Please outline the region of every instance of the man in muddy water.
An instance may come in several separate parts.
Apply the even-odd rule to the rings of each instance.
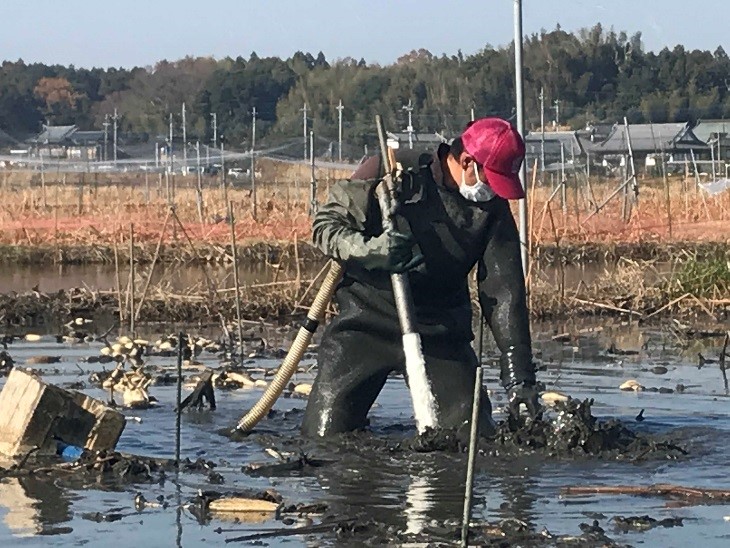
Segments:
[[[482,312],[500,351],[501,382],[508,395],[510,412],[517,414],[522,403],[533,417],[539,410],[518,233],[507,201],[525,197],[518,175],[525,152],[524,141],[508,121],[497,118],[483,118],[471,123],[451,145],[442,144],[434,151],[398,150],[396,156],[400,174],[396,231],[383,232],[375,188],[384,172],[380,157],[368,158],[349,179],[333,184],[328,201],[318,210],[313,223],[313,240],[318,249],[345,264],[345,274],[334,296],[340,311],[327,327],[319,349],[318,372],[301,427],[306,436],[325,436],[366,427],[368,412],[392,371],[404,372],[404,356],[390,273],[407,271],[413,294],[417,327],[422,338],[427,374],[436,403],[438,425],[443,428],[466,428],[471,415],[477,358],[472,348],[471,307],[467,277],[474,265],[478,264],[478,292]],[[490,401],[484,391],[480,419],[483,436],[494,432]]]

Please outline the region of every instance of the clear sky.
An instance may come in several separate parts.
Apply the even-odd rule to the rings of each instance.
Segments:
[[[81,66],[146,66],[162,59],[174,60],[189,55],[218,57],[256,54],[289,57],[294,51],[324,52],[328,60],[345,57],[364,58],[369,62],[390,63],[405,52],[423,47],[435,54],[474,53],[488,44],[495,46],[507,44],[513,36],[513,0],[130,0],[1,0],[0,5],[0,60],[22,60]],[[592,26],[597,22],[631,34],[641,30],[646,50],[655,50],[680,44],[690,49],[714,49],[720,44],[730,52],[730,34],[728,30],[729,0],[523,0],[525,34],[553,29],[558,22],[566,31]]]

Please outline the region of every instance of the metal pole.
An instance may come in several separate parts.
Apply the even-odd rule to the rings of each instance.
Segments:
[[[104,144],[103,153],[103,161],[106,162],[108,155],[108,129],[109,123],[108,121],[109,115],[105,113],[103,125],[104,129],[103,140]]]
[[[541,86],[540,97],[540,115],[541,137],[541,147],[540,151],[541,165],[541,174],[543,174],[545,170],[545,137],[544,114],[544,90]]]
[[[522,39],[522,5],[521,0],[514,0],[514,31],[515,53],[515,78],[517,125],[517,130],[524,138],[524,103],[523,94],[524,84],[523,80]],[[528,253],[527,198],[526,179],[526,167],[524,161],[520,170],[520,180],[526,197],[519,201],[519,225],[523,274],[526,276],[529,258]]]
[[[561,195],[563,214],[567,213],[567,194],[566,187],[565,164],[565,156],[564,145],[561,141],[560,149],[561,153]]]
[[[343,106],[341,98],[337,107],[336,108],[338,111],[338,159],[341,163],[342,159],[342,116]]]
[[[176,416],[175,439],[175,468],[179,470],[181,447],[181,421],[182,381],[183,347],[184,333],[180,332],[178,335],[177,371],[176,396]]]
[[[469,525],[471,517],[475,459],[478,448],[478,438],[479,416],[483,370],[481,363],[481,353],[479,357],[480,365],[476,371],[471,422],[469,452],[468,452],[467,475],[466,481],[461,536],[461,546],[465,547],[468,546]]]
[[[302,109],[300,109],[303,113],[303,134],[304,154],[303,158],[306,162],[307,158],[307,140],[308,142],[307,135],[307,105],[305,102]]]
[[[712,180],[715,181],[716,179],[715,155],[714,145],[713,143],[709,143],[710,145],[711,158],[712,174]]]
[[[184,176],[188,174],[187,155],[186,125],[186,111],[185,104],[183,101],[182,106],[182,128],[183,150],[183,168],[182,172]]]
[[[222,187],[223,185],[224,202],[228,204],[227,180],[225,168],[224,155],[224,139],[221,137],[220,150],[221,171]]]
[[[169,141],[168,152],[169,158],[168,157],[169,170],[171,174],[174,170],[173,159],[173,116],[171,112],[169,115]]]
[[[412,123],[412,113],[413,109],[412,105],[412,101],[410,98],[408,104],[402,107],[402,109],[407,111],[408,115],[408,126],[406,129],[408,134],[409,144],[409,149],[413,149],[413,135],[414,129]]]
[[[113,121],[113,158],[115,166],[117,162],[117,118],[118,118],[117,114],[117,110],[118,109],[114,108]]]
[[[257,205],[256,188],[255,165],[255,153],[256,131],[256,107],[253,107],[252,112],[252,133],[251,156],[251,161],[250,165],[251,173],[252,201],[252,214],[255,222],[257,219]]]
[[[202,175],[201,166],[200,145],[199,141],[196,141],[196,161],[197,183],[197,204],[199,219],[201,226],[204,222],[203,202],[202,187]]]

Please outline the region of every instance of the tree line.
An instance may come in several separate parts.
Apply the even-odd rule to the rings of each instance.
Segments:
[[[342,116],[346,143],[359,146],[375,142],[374,114],[381,113],[389,130],[403,130],[407,124],[407,112],[402,107],[411,101],[414,126],[418,132],[457,133],[469,119],[471,108],[477,116],[494,115],[509,118],[514,115],[514,46],[495,47],[487,45],[478,53],[435,56],[423,48],[399,57],[396,62],[383,66],[349,58],[328,61],[324,54],[296,53],[289,58],[251,56],[232,58],[189,57],[176,61],[161,61],[152,67],[92,69],[5,60],[0,68],[0,129],[19,138],[37,133],[44,122],[55,125],[76,124],[83,129],[98,129],[117,108],[119,130],[152,139],[167,135],[171,112],[175,131],[179,135],[181,104],[186,103],[188,140],[210,141],[213,135],[212,113],[216,113],[218,133],[234,148],[248,148],[251,139],[252,109],[256,108],[257,138],[271,144],[302,137],[305,104],[310,129],[323,139],[338,139],[338,104],[342,101]],[[577,128],[589,123],[616,122],[627,116],[631,123],[689,121],[701,118],[730,118],[730,59],[721,46],[714,51],[688,50],[680,45],[654,53],[643,50],[640,32],[632,36],[597,25],[571,34],[559,28],[527,36],[524,44],[526,120],[533,129],[540,126],[540,90],[544,92],[545,120]]]

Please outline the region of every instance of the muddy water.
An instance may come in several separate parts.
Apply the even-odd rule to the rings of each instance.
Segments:
[[[323,502],[329,505],[328,514],[374,522],[397,531],[417,532],[446,520],[459,521],[462,509],[465,467],[464,455],[393,453],[379,448],[415,433],[408,394],[402,378],[390,378],[371,414],[371,432],[359,441],[319,444],[300,441],[297,435],[304,399],[279,399],[278,413],[243,442],[231,442],[216,431],[229,426],[262,395],[259,390],[217,391],[218,410],[186,413],[182,421],[183,457],[211,459],[226,483],[212,486],[202,474],[170,475],[162,484],[75,489],[31,478],[0,479],[0,546],[77,545],[113,542],[117,546],[199,546],[222,543],[225,538],[243,533],[216,533],[219,527],[255,532],[284,525],[279,521],[257,524],[233,524],[214,520],[202,525],[186,510],[177,509],[200,489],[225,490],[274,488],[282,494],[286,503]],[[730,435],[730,407],[716,362],[697,369],[697,353],[716,358],[722,339],[685,340],[660,330],[643,330],[630,325],[596,324],[597,330],[563,344],[552,340],[553,334],[588,327],[582,325],[535,325],[535,348],[546,369],[539,376],[548,386],[579,398],[595,398],[594,414],[625,419],[638,431],[670,434],[691,452],[688,460],[628,462],[548,460],[535,457],[478,459],[474,520],[518,519],[538,528],[561,534],[580,534],[579,525],[597,519],[610,536],[621,543],[681,547],[691,542],[720,547],[730,541],[730,524],[722,518],[730,514],[728,505],[671,507],[664,499],[598,495],[567,499],[560,496],[561,486],[675,483],[690,486],[730,489],[727,477],[727,440]],[[160,400],[160,408],[126,413],[141,420],[130,420],[118,447],[121,451],[170,458],[174,450],[174,387],[153,387],[151,393]],[[42,367],[46,380],[60,385],[81,380],[104,366],[84,363],[83,358],[98,354],[101,344],[65,345],[47,336],[37,343],[16,342],[8,348],[19,366],[32,355],[61,355],[61,363]],[[301,447],[311,456],[334,461],[324,466],[274,477],[251,477],[241,472],[241,467],[252,462],[275,463],[264,450],[268,447],[291,451]],[[684,527],[626,534],[614,531],[610,517],[648,514],[655,518],[684,517]],[[331,532],[263,540],[267,545],[337,544]],[[497,409],[505,403],[497,386],[494,347],[486,345],[486,382],[494,391],[493,403]],[[622,392],[617,387],[630,377],[649,388],[686,386],[684,393]],[[133,499],[138,490],[150,501],[161,495],[171,506],[135,511]],[[151,358],[146,364],[173,368],[175,358]],[[116,521],[99,523],[88,518],[97,512],[115,516]],[[200,360],[212,367],[220,365],[217,357],[204,353]],[[255,367],[274,367],[277,361],[256,358]],[[100,399],[106,396],[101,390],[89,387],[83,391]],[[633,422],[640,409],[644,409],[644,422]],[[665,374],[651,372],[657,365],[668,368]],[[635,351],[639,353],[607,353],[610,346],[619,352]],[[297,381],[312,380],[301,374]]]

